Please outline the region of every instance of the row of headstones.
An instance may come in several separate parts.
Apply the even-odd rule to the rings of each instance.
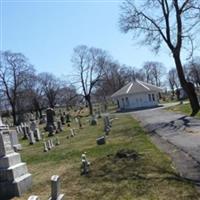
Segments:
[[[23,136],[23,139],[28,139],[30,144],[34,144],[36,141],[40,141],[42,139],[40,131],[38,127],[37,128],[37,123],[35,121],[31,121],[33,122],[30,122],[30,124],[26,123],[21,123],[18,127],[17,125],[16,130],[18,134],[19,135]]]
[[[44,152],[48,152],[49,151],[53,148],[58,145],[60,145],[60,142],[57,136],[55,139],[55,142],[53,139],[49,139],[49,140],[43,142],[44,146]]]
[[[60,191],[60,177],[57,175],[53,175],[51,178],[51,195],[49,199],[47,200],[63,200],[64,198],[64,194],[61,194]],[[40,198],[38,196],[34,195],[31,196],[27,199],[30,200],[40,200]]]

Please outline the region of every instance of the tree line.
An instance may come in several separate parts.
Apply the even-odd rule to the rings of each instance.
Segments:
[[[90,114],[93,114],[92,102],[97,101],[107,103],[111,95],[127,83],[136,79],[161,87],[168,86],[171,90],[173,95],[180,86],[178,76],[175,68],[170,69],[167,73],[166,67],[162,63],[154,61],[146,61],[141,68],[131,67],[120,63],[112,58],[112,57],[108,52],[101,49],[84,45],[81,45],[74,48],[73,55],[71,60],[74,68],[75,73],[66,80],[59,78],[48,72],[37,73],[34,67],[24,55],[20,53],[15,53],[8,51],[1,52],[0,75],[0,111],[10,111],[15,125],[24,120],[23,119],[24,113],[31,112],[35,112],[37,118],[42,117],[42,111],[48,107],[62,106],[67,107],[72,107],[76,105],[85,104],[89,107]],[[188,81],[190,81],[198,87],[200,86],[200,58],[196,58],[184,65],[185,73]]]

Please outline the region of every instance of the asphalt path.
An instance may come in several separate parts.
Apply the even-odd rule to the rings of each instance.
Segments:
[[[165,110],[165,106],[166,107],[172,106],[172,104],[167,104],[163,107],[148,109],[135,111],[127,113],[136,118],[147,131],[150,135],[153,143],[159,147],[163,151],[167,153],[171,158],[173,162],[173,166],[175,167],[182,177],[189,181],[191,181],[197,185],[199,190],[200,180],[200,120],[195,118]]]

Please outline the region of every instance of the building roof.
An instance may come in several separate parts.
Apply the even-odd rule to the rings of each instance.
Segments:
[[[114,98],[120,96],[131,94],[144,93],[151,92],[149,91],[154,92],[162,92],[162,88],[158,87],[148,83],[142,81],[136,80],[134,81],[133,81],[129,83],[114,93],[111,97]]]

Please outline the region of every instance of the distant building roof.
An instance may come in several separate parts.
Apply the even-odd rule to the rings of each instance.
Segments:
[[[144,93],[151,91],[158,92],[162,92],[162,88],[158,87],[148,83],[142,81],[136,80],[134,81],[133,81],[129,83],[117,91],[111,96],[112,98],[125,95],[129,94]]]

